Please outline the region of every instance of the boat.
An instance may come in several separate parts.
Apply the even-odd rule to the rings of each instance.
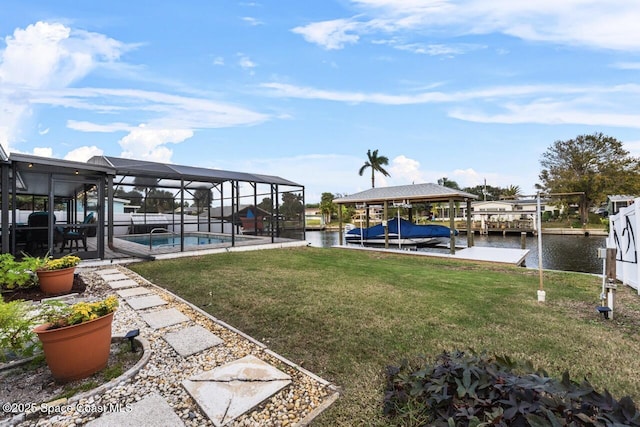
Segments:
[[[449,243],[451,229],[447,226],[432,224],[422,225],[414,224],[407,220],[394,218],[388,221],[388,237],[390,245],[399,246],[432,246]],[[347,243],[351,243],[369,245],[385,245],[385,229],[381,223],[374,226],[366,228],[354,228],[346,232],[345,239]],[[399,232],[398,231],[398,222],[400,223]],[[455,235],[459,234],[456,229]]]

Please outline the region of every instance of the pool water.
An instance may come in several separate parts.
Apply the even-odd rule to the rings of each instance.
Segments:
[[[151,248],[180,246],[180,235],[164,233],[157,233],[159,234],[147,235],[139,235],[119,236],[120,239],[149,247],[151,238]],[[184,246],[195,246],[227,243],[231,243],[231,237],[229,236],[207,234],[185,233],[184,238]],[[236,236],[236,241],[243,239],[240,237]]]

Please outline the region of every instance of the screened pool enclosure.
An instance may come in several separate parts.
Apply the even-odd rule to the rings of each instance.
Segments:
[[[46,253],[55,255],[72,252],[84,258],[150,257],[164,253],[304,240],[304,186],[280,177],[104,156],[97,156],[84,163],[12,153],[0,158],[1,173],[0,184],[2,189],[1,244],[3,253],[42,255]]]

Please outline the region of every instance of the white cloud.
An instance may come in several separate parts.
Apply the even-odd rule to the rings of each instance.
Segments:
[[[28,137],[22,135],[25,122],[33,115],[33,106],[55,106],[84,111],[123,114],[136,123],[145,122],[152,128],[165,129],[198,129],[253,125],[268,120],[269,116],[227,103],[217,103],[199,89],[197,96],[184,96],[152,91],[113,88],[69,87],[75,85],[97,68],[108,68],[111,72],[127,66],[118,61],[123,53],[138,46],[120,42],[101,34],[74,29],[59,23],[38,22],[23,29],[16,29],[13,34],[5,38],[6,48],[0,51],[0,142],[8,151],[16,151],[12,146]],[[67,121],[68,128],[85,132],[100,132],[131,131],[137,127],[126,123],[96,123],[71,119]],[[257,66],[245,55],[241,60],[241,65],[250,69]]]
[[[417,54],[432,56],[439,56],[452,57],[465,54],[469,52],[487,48],[486,46],[473,44],[436,44],[414,43],[399,43],[392,41],[384,44],[388,44],[399,50],[408,51]]]
[[[136,127],[125,123],[118,122],[106,124],[98,124],[85,121],[67,120],[67,127],[74,130],[84,132],[89,132],[110,133],[120,131],[132,131]]]
[[[165,145],[171,143],[180,143],[193,136],[193,131],[186,129],[165,129],[151,128],[141,124],[139,127],[133,130],[119,141],[122,151],[121,156],[125,158],[130,158],[141,159],[165,163],[170,163],[173,152]]]
[[[82,78],[101,64],[116,61],[122,53],[132,47],[100,34],[83,31],[74,31],[70,28],[58,23],[37,22],[24,29],[15,29],[13,36],[5,37],[6,47],[2,54],[2,63],[0,67],[0,81],[19,87],[38,88],[65,87]]]
[[[614,64],[611,66],[614,68],[625,70],[640,70],[640,62],[619,62]]]
[[[437,103],[457,103],[456,107],[449,111],[449,117],[472,122],[513,124],[520,123],[563,124],[601,125],[639,128],[640,122],[637,118],[640,113],[640,106],[637,101],[640,90],[640,85],[632,84],[608,86],[534,85],[500,86],[452,92],[440,91],[425,91],[401,95],[377,93],[333,91],[273,82],[261,84],[261,87],[268,89],[272,95],[277,96],[304,99],[314,99],[350,103],[368,103],[386,105],[403,105]]]
[[[225,62],[224,57],[218,56],[213,59],[213,65],[220,66],[226,65],[225,64]]]
[[[68,160],[81,162],[85,162],[89,159],[94,156],[100,156],[104,154],[102,150],[95,146],[82,146],[84,147],[79,147],[71,151],[64,156],[64,160]]]
[[[20,139],[21,132],[20,128],[23,123],[32,113],[31,107],[34,91],[65,87],[80,80],[96,68],[110,64],[117,60],[123,52],[133,48],[133,45],[127,45],[100,34],[74,30],[60,23],[37,22],[23,29],[17,28],[12,35],[5,38],[6,47],[0,51],[0,116],[0,142],[9,149],[12,144]]]
[[[248,24],[252,26],[256,26],[263,25],[263,22],[253,17],[242,17],[241,19]]]
[[[403,1],[391,0],[351,0],[358,13],[352,17],[311,23],[305,26],[293,28],[293,32],[300,34],[309,42],[317,44],[327,49],[341,49],[348,43],[357,43],[361,35],[376,34],[392,34],[418,30],[424,33],[446,31],[457,36],[464,35],[500,33],[528,40],[628,51],[640,51],[640,4],[623,0],[604,2],[593,0],[568,0],[561,2],[553,0],[541,0],[534,2],[523,2],[508,0],[442,0],[434,1],[412,0]]]
[[[336,20],[318,22],[294,28],[292,32],[302,35],[308,42],[317,44],[329,50],[341,49],[347,44],[354,44],[358,42],[359,36],[355,34],[346,34],[349,32],[357,30],[361,25],[346,19],[340,19]]]
[[[44,157],[52,157],[53,153],[53,152],[52,148],[48,147],[34,147],[33,152],[34,155]]]
[[[577,124],[593,126],[610,126],[636,128],[640,128],[640,124],[637,113],[620,111],[621,112],[612,111],[609,106],[604,105],[601,107],[586,105],[579,102],[568,102],[544,100],[538,100],[528,103],[509,103],[504,106],[504,112],[492,114],[480,111],[468,110],[457,108],[451,111],[449,115],[454,118],[471,122],[511,124],[531,123],[548,124],[556,125],[561,124]],[[634,109],[632,105],[624,105],[629,111]]]
[[[420,163],[403,155],[393,158],[388,170],[391,176],[387,180],[393,183],[390,185],[402,185],[425,182],[424,174],[420,169]]]
[[[256,67],[257,65],[256,63],[252,61],[249,57],[241,53],[238,53],[237,56],[239,57],[238,64],[241,68],[246,69],[252,69]]]
[[[217,128],[244,125],[253,125],[268,120],[269,116],[230,104],[216,102],[204,97],[191,97],[144,90],[128,89],[86,88],[73,89],[69,88],[63,91],[51,92],[43,92],[33,98],[32,102],[85,110],[86,109],[107,112],[119,111],[125,113],[129,112],[147,115],[149,124],[159,128]],[[78,123],[87,123],[71,121],[72,125],[79,126]]]

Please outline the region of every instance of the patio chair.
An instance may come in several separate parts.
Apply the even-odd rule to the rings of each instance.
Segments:
[[[73,249],[73,245],[75,242],[75,248],[77,252],[79,249],[79,242],[81,242],[85,251],[88,251],[87,242],[87,237],[89,229],[87,226],[93,222],[93,212],[91,212],[85,218],[80,227],[65,227],[61,229],[62,237],[62,245],[60,251],[61,254],[67,247],[67,242],[69,242],[68,248],[70,253]]]
[[[37,249],[43,250],[48,247],[48,217],[49,213],[45,211],[37,211],[30,214],[27,220],[27,228],[28,230],[26,239],[27,243],[26,251],[32,254]],[[54,224],[56,219],[54,214]]]

